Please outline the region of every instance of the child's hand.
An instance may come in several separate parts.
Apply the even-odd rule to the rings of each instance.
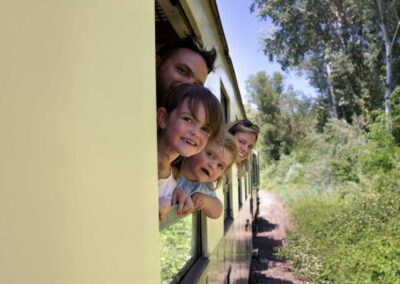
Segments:
[[[184,215],[190,213],[194,211],[194,205],[190,196],[181,188],[176,188],[173,193],[171,202],[174,206],[174,204],[178,204],[177,210],[177,214],[180,215]]]
[[[208,217],[214,219],[216,219],[220,217],[223,211],[223,206],[221,202],[218,198],[213,198],[209,196],[205,195],[201,193],[195,193],[192,195],[192,199],[196,210],[202,210],[203,213]]]
[[[171,207],[171,202],[165,198],[159,198],[159,219],[161,220],[165,219],[167,215],[169,210]]]
[[[207,196],[203,194],[199,193],[194,193],[192,196],[192,202],[193,200],[195,210],[201,210],[205,207],[206,203]]]

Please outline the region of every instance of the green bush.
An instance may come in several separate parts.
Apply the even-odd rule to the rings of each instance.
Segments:
[[[336,121],[328,121],[323,134],[311,133],[303,145],[307,145],[307,149],[297,148],[291,154],[274,165],[269,177],[274,180],[275,190],[282,196],[290,209],[292,218],[297,226],[287,237],[287,245],[278,251],[278,255],[292,260],[296,272],[304,277],[308,283],[400,283],[400,191],[399,148],[383,122],[377,119],[375,123],[368,126],[368,132],[364,133],[355,127]],[[322,143],[309,143],[312,141]]]
[[[394,138],[391,134],[389,129],[386,127],[383,115],[381,114],[377,119],[377,121],[369,126],[368,140],[368,144],[363,147],[363,155],[361,156],[361,160],[363,165],[362,169],[364,174],[368,175],[383,172],[387,172],[395,168],[398,161],[398,149],[395,143]]]
[[[400,173],[392,172],[387,175],[378,177],[363,194],[354,199],[340,202],[333,197],[299,201],[292,208],[292,214],[298,227],[296,231],[289,234],[286,247],[279,251],[280,256],[292,259],[296,270],[300,274],[306,279],[315,283],[400,283],[400,221],[398,217],[400,213]]]
[[[174,278],[178,276],[179,271],[183,268],[186,263],[192,256],[192,216],[187,216],[169,227],[160,233],[160,253],[161,275],[161,283],[166,284],[171,282]]]
[[[394,137],[395,141],[397,145],[400,145],[400,86],[397,86],[390,96],[390,104],[392,111],[392,118],[391,116],[392,122],[392,133]]]
[[[356,172],[354,171],[357,160],[352,157],[349,155],[339,160],[333,160],[332,162],[332,166],[333,170],[332,173],[335,178],[342,182],[349,181],[359,182],[360,180]]]

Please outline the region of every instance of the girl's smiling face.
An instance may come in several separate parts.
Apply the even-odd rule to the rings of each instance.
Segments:
[[[186,160],[184,165],[183,174],[187,179],[192,181],[207,182],[213,182],[223,175],[228,167],[234,162],[235,158],[232,153],[228,150],[219,145],[215,142],[210,142],[201,153],[187,159]]]
[[[203,150],[207,143],[211,130],[207,121],[206,112],[204,106],[200,103],[195,117],[188,107],[187,99],[181,105],[179,108],[175,109],[168,115],[167,114],[163,125],[160,125],[161,128],[164,128],[165,132],[163,136],[166,147],[168,147],[168,152],[174,152],[181,156],[188,157],[196,154]]]
[[[252,133],[241,132],[237,132],[234,136],[236,140],[238,149],[238,154],[236,160],[237,164],[247,159],[256,142],[257,138],[256,134]]]

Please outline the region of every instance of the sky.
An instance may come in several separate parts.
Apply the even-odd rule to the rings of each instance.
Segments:
[[[259,71],[265,71],[267,75],[271,75],[277,71],[285,75],[285,87],[292,83],[294,90],[302,91],[306,95],[316,96],[316,90],[309,85],[305,77],[301,77],[292,72],[288,73],[280,69],[280,64],[274,62],[270,62],[268,57],[262,51],[260,40],[262,34],[267,32],[272,27],[272,23],[258,19],[256,13],[250,13],[250,6],[253,0],[217,0],[217,4],[221,19],[226,39],[228,43],[229,51],[233,63],[241,94],[245,99],[247,92],[245,86],[245,82],[251,75],[255,74]]]

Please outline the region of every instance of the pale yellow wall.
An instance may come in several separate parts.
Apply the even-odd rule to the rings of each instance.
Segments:
[[[209,232],[207,235],[207,243],[208,253],[209,253],[213,252],[224,234],[224,227],[223,223],[224,219],[224,212],[222,212],[222,214],[220,218],[216,219],[207,218],[207,232]],[[216,192],[219,199],[223,204],[224,200],[224,196],[222,187],[219,187]]]
[[[58,283],[159,283],[159,242],[157,209],[156,160],[154,45],[154,1],[133,1],[90,0],[84,1],[43,1],[13,0],[0,3],[0,244],[0,283]]]
[[[219,219],[213,219],[207,218],[207,233],[208,231],[207,240],[207,246],[210,253],[214,252],[221,239],[224,235],[224,211]],[[237,219],[239,211],[238,200],[238,186],[237,167],[235,163],[232,166],[231,195],[231,208],[233,215],[233,219]],[[222,201],[220,202],[224,202],[224,194],[221,187],[216,190],[217,197]],[[244,195],[243,197],[243,203],[244,201]],[[232,226],[229,228],[232,229]]]

